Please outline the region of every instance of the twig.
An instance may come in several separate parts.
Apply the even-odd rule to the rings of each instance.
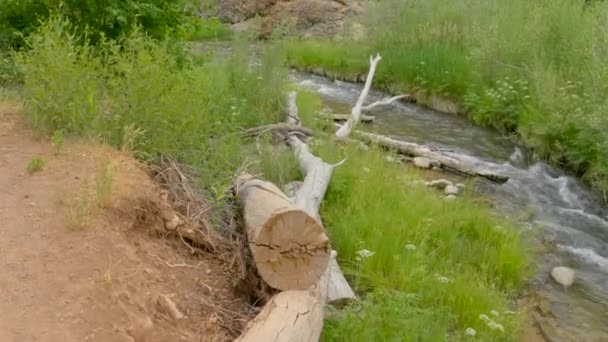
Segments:
[[[187,264],[182,262],[183,263],[177,264],[171,264],[159,257],[153,254],[148,252],[149,255],[155,258],[166,265],[167,266],[172,268],[179,267],[186,267],[190,268],[197,269],[203,264],[203,261],[199,262],[196,266]]]

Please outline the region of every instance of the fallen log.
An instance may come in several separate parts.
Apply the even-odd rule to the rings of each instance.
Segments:
[[[438,162],[442,168],[444,168],[467,175],[472,176],[485,178],[491,181],[502,184],[508,181],[509,177],[498,174],[481,166],[471,164],[448,155],[423,145],[398,140],[385,136],[356,130],[354,134],[367,141],[372,142],[389,149],[393,149],[404,155],[418,157],[423,157]]]
[[[273,297],[264,307],[255,319],[250,322],[243,333],[237,340],[241,342],[274,341],[300,341],[304,342],[318,341],[322,330],[324,317],[324,304],[329,300],[342,304],[356,298],[354,292],[346,281],[336,261],[336,253],[333,252],[323,275],[315,285],[306,290],[293,290],[281,292]],[[287,195],[281,194],[284,205],[293,203],[298,207],[303,209],[320,224],[319,208],[332,176],[334,168],[345,161],[332,165],[313,155],[305,142],[301,140],[294,134],[290,134],[287,139],[287,143],[291,146],[305,176],[304,181],[300,183],[292,182],[286,186]],[[350,118],[335,134],[337,139],[346,139],[355,125],[359,122],[364,101],[370,88],[376,66],[381,59],[378,54],[375,58],[370,58],[370,71],[364,88]],[[287,124],[301,126],[296,103],[296,92],[289,93]],[[279,190],[273,186],[273,192]]]
[[[296,205],[279,189],[273,184],[243,173],[238,179],[236,192],[243,206],[243,210],[249,247],[259,274],[266,283],[273,288],[281,290],[307,289],[318,281],[325,272],[330,259],[330,252],[329,241],[320,222],[316,216],[312,216],[304,210]]]
[[[347,121],[350,116],[349,114],[322,114],[321,116],[322,118],[337,121]],[[369,115],[362,115],[360,119],[361,122],[365,123],[369,123],[374,121],[375,120],[375,116]]]

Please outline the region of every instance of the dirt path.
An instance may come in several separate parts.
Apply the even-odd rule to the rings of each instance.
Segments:
[[[221,263],[210,257],[190,255],[180,242],[154,236],[144,229],[134,227],[134,214],[140,199],[155,188],[136,162],[107,148],[91,144],[68,144],[58,155],[54,155],[51,143],[34,137],[19,118],[21,109],[18,104],[2,103],[0,107],[0,341],[223,341],[232,339],[227,316],[212,307],[221,302],[224,311],[240,311],[245,307],[244,300],[233,293],[229,274]],[[110,201],[102,208],[95,202],[96,176],[104,163],[108,164],[112,176]],[[161,295],[168,295],[186,317],[176,320],[158,304]],[[26,169],[29,162],[37,154],[47,162],[42,171],[30,175]],[[190,266],[167,266],[183,263]]]

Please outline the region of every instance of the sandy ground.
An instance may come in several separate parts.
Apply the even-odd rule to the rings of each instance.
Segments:
[[[99,145],[90,143],[66,144],[59,154],[54,154],[52,143],[33,134],[22,121],[20,113],[23,109],[16,103],[0,103],[0,341],[62,341],[230,341],[236,332],[227,312],[242,311],[246,306],[245,300],[234,293],[228,268],[209,255],[191,255],[182,242],[152,234],[146,227],[134,225],[136,212],[141,199],[158,190],[140,165],[128,156]],[[96,198],[102,165],[110,169],[112,193],[108,201],[102,204]],[[26,167],[35,155],[47,161],[42,171],[30,174]],[[169,298],[184,316],[171,312],[162,298]]]

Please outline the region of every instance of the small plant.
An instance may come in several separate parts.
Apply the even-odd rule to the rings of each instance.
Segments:
[[[52,140],[54,154],[57,155],[60,153],[63,147],[64,141],[64,137],[63,130],[56,130],[53,135]]]
[[[96,194],[97,206],[104,207],[108,205],[110,201],[112,193],[112,187],[113,179],[110,164],[108,160],[102,160],[99,165],[96,177]]]
[[[30,161],[27,166],[27,171],[31,174],[42,171],[46,163],[46,162],[42,157],[38,156],[34,156]]]
[[[67,219],[67,226],[68,230],[74,231],[78,231],[84,229],[89,225],[93,211],[91,197],[85,192],[85,197],[76,204],[70,208]]]

